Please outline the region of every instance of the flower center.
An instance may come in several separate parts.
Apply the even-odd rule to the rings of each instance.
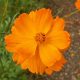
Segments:
[[[45,37],[46,38],[44,33],[37,33],[35,37],[35,40],[39,43],[41,43],[45,41]]]

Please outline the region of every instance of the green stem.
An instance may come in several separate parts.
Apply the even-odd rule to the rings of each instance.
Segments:
[[[56,14],[55,16],[54,14],[54,17],[58,16],[64,9],[63,8],[59,8]]]
[[[5,18],[7,12],[8,4],[8,0],[6,0],[5,4],[4,13],[3,11],[2,19],[0,23],[0,28]]]
[[[11,28],[13,24],[14,20],[19,13],[18,11],[13,17],[9,24],[8,25],[5,30],[5,33],[8,33],[9,28]]]
[[[72,12],[62,17],[65,18],[69,17],[75,14],[80,11],[80,10],[77,9]]]

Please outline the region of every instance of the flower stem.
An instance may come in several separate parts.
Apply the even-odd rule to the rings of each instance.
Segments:
[[[8,4],[8,0],[4,0],[6,1],[5,4],[4,13],[3,11],[2,19],[0,23],[0,28],[6,16],[7,12]]]
[[[54,17],[58,16],[61,12],[62,14],[62,11],[65,9],[63,8],[59,8],[56,14],[55,16],[54,14]]]
[[[72,12],[64,16],[63,17],[63,18],[67,18],[75,14],[80,11],[80,10],[77,9]]]

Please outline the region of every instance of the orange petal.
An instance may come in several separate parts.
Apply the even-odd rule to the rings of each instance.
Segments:
[[[43,8],[37,11],[36,12],[36,23],[35,21],[38,32],[41,32],[46,34],[50,29],[53,23],[53,18],[51,14],[51,11],[52,10]]]
[[[24,13],[22,14],[15,20],[14,25],[17,29],[19,31],[24,34],[25,33],[26,34],[27,32],[31,33],[29,32],[34,33],[38,33],[36,32],[40,33],[38,32],[47,33],[48,32],[53,24],[53,18],[51,14],[51,10],[49,9],[42,8],[42,9],[36,11],[32,11],[28,14]]]
[[[28,29],[28,32],[26,28],[24,33],[22,30],[22,32],[18,30],[20,29],[18,29],[14,26],[12,26],[11,32],[13,33],[10,33],[14,36],[16,36],[14,37],[18,39],[17,36],[18,37],[18,36],[22,38],[19,38],[19,41],[20,40],[25,38],[23,37],[30,39],[34,37],[35,33],[34,32],[30,32]],[[25,27],[24,26],[24,28],[25,28]],[[24,36],[24,34],[25,34],[25,35]]]
[[[45,71],[46,74],[51,75],[54,71],[50,68],[46,68]]]
[[[53,33],[51,33],[48,35],[48,39],[49,39],[51,44],[52,44],[56,47],[63,50],[64,49],[68,48],[70,44],[70,36],[68,32],[64,31],[60,31],[56,32],[58,31],[53,31]]]
[[[22,64],[26,59],[30,58],[30,57],[35,55],[35,51],[34,53],[30,53],[30,52],[31,51],[27,50],[26,46],[25,48],[21,48],[20,50],[20,48],[14,53],[13,54],[13,61],[17,62],[17,64]]]
[[[19,55],[15,53],[14,53],[12,57],[13,59],[13,61],[17,62]]]
[[[25,60],[21,65],[22,69],[27,69],[28,67],[29,71],[31,71],[33,73],[39,74],[43,74],[45,69],[45,67],[43,63],[41,61],[38,53],[35,54],[35,55],[30,58]]]
[[[6,49],[10,52],[14,52],[12,53],[19,52],[17,53],[21,52],[19,53],[25,53],[27,55],[25,56],[33,55],[35,52],[37,44],[35,40],[34,39],[34,38],[29,39],[31,38],[26,38],[27,34],[26,36],[22,35],[24,36],[20,35],[15,34],[17,35],[13,34],[9,34],[11,35],[7,35],[5,38],[6,45]]]
[[[11,34],[6,36],[5,37],[6,49],[10,52],[15,52],[19,46],[20,45],[17,38],[17,41],[16,38]]]
[[[75,4],[76,8],[80,10],[80,0],[76,0]]]
[[[62,55],[61,54],[57,49],[57,48],[49,44],[43,44],[45,45],[40,45],[39,51],[40,53],[40,57],[44,65],[48,66],[48,67],[53,65],[53,63],[54,65],[56,61],[60,60],[60,59]]]
[[[67,61],[63,56],[60,60],[61,61],[57,61],[53,66],[53,70],[56,71],[60,71],[61,70],[63,66]]]
[[[61,31],[59,30],[64,30],[64,27],[65,23],[64,19],[60,18],[57,16],[55,20],[54,18],[53,29],[51,30]]]
[[[55,71],[60,71],[65,63],[66,63],[66,59],[62,56],[63,57],[52,66],[45,69],[45,72],[49,75],[50,75]]]
[[[17,18],[16,19],[14,23],[14,25],[19,32],[23,34],[29,33],[28,34],[32,33],[36,33],[35,22],[34,24],[31,18],[30,18],[28,14],[24,13],[22,14]]]

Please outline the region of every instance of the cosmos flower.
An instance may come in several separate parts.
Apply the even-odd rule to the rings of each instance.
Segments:
[[[77,0],[75,3],[76,8],[80,10],[80,0]]]
[[[70,36],[68,32],[64,30],[65,21],[57,16],[56,18],[53,18],[51,14],[51,11],[52,10],[43,8],[35,11],[31,11],[29,14],[25,13],[21,14],[14,22],[14,26],[13,24],[11,31],[11,34],[5,36],[6,49],[13,54],[13,61],[14,61],[21,65],[22,69],[28,69],[30,72],[38,74],[42,74],[45,73],[50,74],[55,71],[60,71],[63,66],[66,62],[66,60],[63,56],[62,52],[68,48],[70,44]]]

